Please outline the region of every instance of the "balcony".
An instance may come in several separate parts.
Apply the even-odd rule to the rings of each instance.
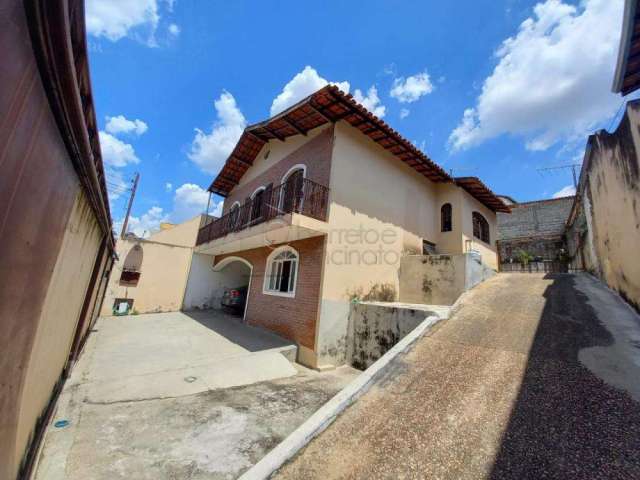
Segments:
[[[198,233],[196,244],[198,246],[213,242],[229,235],[247,230],[247,235],[237,236],[245,238],[251,234],[248,229],[262,235],[271,229],[266,225],[261,229],[253,228],[277,219],[281,220],[278,224],[279,230],[284,226],[308,229],[308,226],[300,226],[294,219],[298,214],[322,222],[326,221],[327,213],[329,188],[305,178],[300,178],[295,181],[289,181],[275,187],[265,189],[240,206],[236,206],[223,216],[201,227]]]

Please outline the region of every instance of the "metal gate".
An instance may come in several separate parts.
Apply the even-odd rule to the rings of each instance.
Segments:
[[[525,264],[519,262],[509,263],[504,263],[500,264],[500,271],[503,272],[539,273],[569,273],[569,267],[566,262],[558,261],[542,261],[534,262],[536,261]]]

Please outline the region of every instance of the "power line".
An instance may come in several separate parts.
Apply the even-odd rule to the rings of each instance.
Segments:
[[[577,188],[577,168],[581,168],[581,164],[574,163],[576,164],[567,164],[535,169],[542,175],[544,171],[545,172],[553,172],[555,171],[571,169],[573,178],[574,187]]]

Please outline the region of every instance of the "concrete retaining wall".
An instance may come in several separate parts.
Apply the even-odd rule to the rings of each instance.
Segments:
[[[369,302],[353,303],[350,310],[347,340],[347,362],[356,368],[364,370],[380,358],[403,338],[430,316],[446,317],[446,313],[441,310],[437,312],[433,309],[414,305],[405,305],[397,303]]]
[[[463,292],[472,288],[479,283],[493,276],[496,272],[482,263],[481,257],[470,253],[461,255],[429,255],[407,256],[401,258],[399,298],[400,302],[433,305],[452,305]]]

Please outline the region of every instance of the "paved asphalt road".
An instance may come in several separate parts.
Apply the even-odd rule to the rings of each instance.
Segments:
[[[384,377],[278,473],[275,478],[308,479],[349,478],[520,479],[640,479],[640,318],[613,293],[587,275],[500,274],[469,292],[455,314],[398,359]]]

